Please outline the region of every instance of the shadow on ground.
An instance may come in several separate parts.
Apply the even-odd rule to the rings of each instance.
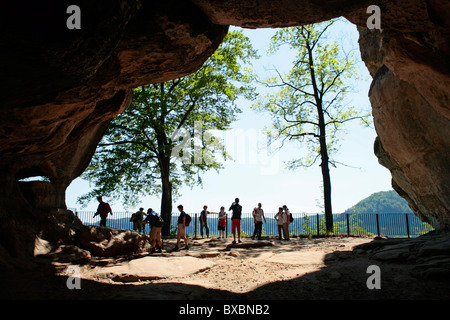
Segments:
[[[328,300],[417,299],[450,299],[450,238],[448,234],[442,235],[429,235],[413,239],[376,239],[355,247],[351,250],[335,251],[326,255],[324,266],[317,271],[287,280],[277,281],[262,285],[250,291],[242,293],[230,292],[227,288],[209,289],[202,286],[176,282],[135,284],[112,284],[83,279],[80,290],[67,288],[67,277],[56,275],[63,264],[57,265],[43,259],[34,270],[19,272],[0,272],[0,299],[40,299],[44,300],[59,299],[140,299],[173,300],[291,300],[299,299],[312,300],[324,299]],[[367,268],[372,265],[380,267],[380,289],[369,289],[367,283],[372,274]]]

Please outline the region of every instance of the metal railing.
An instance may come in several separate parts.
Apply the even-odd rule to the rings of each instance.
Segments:
[[[385,213],[381,214],[369,213],[360,213],[356,214],[344,213],[342,214],[333,214],[333,223],[334,229],[331,235],[345,235],[350,236],[373,235],[392,237],[416,237],[433,230],[432,226],[427,223],[422,222],[418,217],[411,213]],[[330,234],[325,231],[325,214],[298,214],[292,213],[294,220],[289,226],[289,232],[290,236],[318,236]],[[132,212],[113,212],[113,215],[109,215],[105,226],[113,228],[133,230],[133,224],[130,220]],[[262,224],[262,237],[278,237],[278,228],[273,214],[265,214],[267,222]],[[246,237],[252,237],[254,230],[254,220],[250,214],[243,214],[241,221],[241,236]],[[94,217],[94,211],[77,211],[72,209],[84,225],[98,225],[100,221],[99,216]],[[201,235],[200,227],[199,214],[190,214],[192,218],[190,226],[186,227],[186,235],[192,237],[197,237]],[[209,215],[207,221],[210,237],[219,236],[217,216]],[[176,236],[178,214],[173,214],[171,221],[171,236]],[[231,236],[231,221],[228,216],[225,231],[226,236]],[[149,233],[149,227],[145,225],[142,232]]]

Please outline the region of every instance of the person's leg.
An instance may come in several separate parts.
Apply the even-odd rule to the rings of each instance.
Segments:
[[[157,227],[159,228],[156,228],[156,232],[155,236],[156,240],[156,243],[158,247],[158,252],[162,252],[162,246],[161,231],[161,227]]]
[[[189,247],[188,240],[185,233],[185,231],[184,229],[183,236],[185,243],[186,248],[188,248]]]
[[[205,223],[205,227],[206,233],[207,238],[209,238],[209,228],[207,224],[208,223]]]
[[[233,243],[237,242],[236,241],[236,237],[237,221],[236,223],[237,219],[232,219],[232,226],[233,240],[234,238]]]
[[[181,232],[182,224],[178,224],[177,233],[177,241],[175,249],[178,249],[180,244],[181,238]]]
[[[284,238],[285,240],[289,240],[288,224],[289,223],[285,223],[284,225],[283,223],[283,228]]]
[[[283,239],[282,238],[282,225],[278,224],[277,226],[278,228],[279,240]]]
[[[236,219],[237,221],[237,228],[238,242],[241,242],[240,238],[241,230],[241,221],[240,219]]]
[[[257,224],[257,232],[258,240],[261,240],[262,228],[262,221],[258,221]]]

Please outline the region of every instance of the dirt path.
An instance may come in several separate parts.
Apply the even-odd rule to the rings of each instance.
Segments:
[[[81,288],[72,290],[67,289],[67,263],[51,262],[54,272],[38,271],[13,275],[2,275],[3,288],[9,288],[6,298],[59,299],[131,299],[182,300],[247,299],[257,300],[306,299],[437,299],[448,298],[450,293],[449,283],[433,280],[418,280],[414,273],[416,265],[402,261],[383,261],[371,259],[373,237],[331,237],[329,238],[294,238],[289,241],[270,239],[258,241],[245,238],[241,244],[232,245],[231,240],[207,239],[192,240],[190,249],[171,252],[176,240],[165,240],[163,253],[149,255],[143,254],[131,257],[107,258],[94,258],[87,264],[79,265]],[[368,289],[367,282],[372,273],[368,273],[368,267],[375,264],[381,268],[381,289]],[[362,249],[361,245],[367,245],[369,249]]]

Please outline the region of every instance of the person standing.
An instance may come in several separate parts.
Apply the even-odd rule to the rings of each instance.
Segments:
[[[238,242],[241,243],[240,236],[240,225],[241,221],[242,207],[239,203],[239,198],[234,199],[236,200],[232,204],[229,209],[229,211],[232,210],[232,218],[231,216],[232,224],[233,239],[233,244],[237,243],[236,242],[236,230],[237,232]]]
[[[292,215],[286,205],[285,206],[284,204],[283,209],[285,213],[286,219],[285,223],[286,237],[288,237],[284,239],[288,240],[290,239],[289,236],[289,226],[292,221],[293,221],[292,216]]]
[[[102,200],[102,196],[98,196],[97,199],[99,203],[99,205],[95,214],[94,213],[94,217],[98,215],[100,215],[101,220],[100,222],[100,226],[106,227],[106,222],[108,214],[109,212],[112,216],[112,210],[109,204],[105,202]]]
[[[283,239],[282,238],[282,232],[285,240],[287,239],[286,220],[286,215],[282,207],[279,207],[279,209],[277,213],[274,218],[277,222],[278,232],[279,236],[279,240]]]
[[[259,241],[260,239],[261,241],[262,225],[263,218],[265,223],[266,223],[266,221],[262,207],[261,203],[258,203],[258,207],[253,210],[252,214],[254,218],[255,228],[252,238],[254,240],[257,235]]]
[[[203,237],[203,228],[205,228],[207,238],[209,238],[209,228],[207,222],[207,215],[211,213],[208,210],[207,212],[207,207],[208,206],[204,205],[203,210],[200,214],[200,232],[202,239]]]
[[[181,238],[183,238],[185,242],[185,248],[187,249],[189,248],[188,243],[188,241],[185,234],[186,220],[186,214],[183,209],[183,205],[180,205],[177,207],[180,212],[179,218],[178,219],[177,238],[177,243],[174,249],[174,251],[175,251],[179,250],[179,246],[181,241]]]
[[[161,230],[163,225],[163,221],[161,217],[150,208],[147,212],[147,216],[144,222],[143,221],[144,224],[148,223],[150,227],[150,237],[152,244],[152,248],[150,252],[150,254],[157,252],[160,253],[162,252],[162,247]]]
[[[145,209],[141,207],[137,212],[133,214],[130,220],[133,222],[133,230],[140,232],[142,231],[142,225],[144,214],[143,210]]]
[[[218,214],[218,223],[219,239],[221,239],[221,236],[224,240],[225,238],[226,218],[226,213],[224,207],[222,206]]]

